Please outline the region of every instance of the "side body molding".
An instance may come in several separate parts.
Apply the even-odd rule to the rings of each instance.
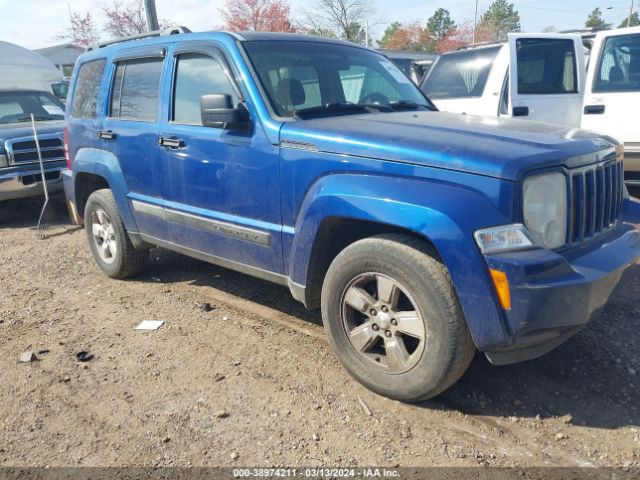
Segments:
[[[410,231],[424,238],[433,244],[447,266],[455,287],[476,345],[480,348],[486,344],[495,344],[498,338],[508,342],[510,335],[497,305],[485,262],[473,240],[473,231],[487,225],[508,223],[508,218],[498,210],[491,200],[477,191],[426,179],[392,177],[363,174],[337,174],[323,177],[316,182],[307,193],[299,211],[295,227],[295,234],[290,253],[289,278],[296,285],[308,285],[309,266],[316,236],[324,221],[335,217],[375,222]]]

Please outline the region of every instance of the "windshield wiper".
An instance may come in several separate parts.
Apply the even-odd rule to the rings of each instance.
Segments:
[[[34,116],[34,120],[37,121],[42,121],[55,120],[55,118],[51,116]],[[31,117],[29,116],[24,116],[26,117],[21,117],[15,120],[17,122],[26,122],[31,121]]]
[[[294,111],[294,115],[301,118],[315,115],[336,114],[364,113],[368,112],[367,107],[363,105],[356,104],[348,102],[332,102],[323,106],[311,107],[304,109]]]
[[[429,108],[428,106],[416,103],[412,101],[406,100],[400,100],[398,101],[390,102],[389,106],[394,110],[416,110],[420,108]]]

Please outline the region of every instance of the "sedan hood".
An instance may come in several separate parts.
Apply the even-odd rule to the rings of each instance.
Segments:
[[[411,111],[407,112],[361,114],[287,122],[281,129],[281,142],[305,148],[317,149],[323,152],[371,158],[461,171],[517,181],[529,170],[561,165],[571,168],[597,162],[607,157],[615,158],[618,142],[612,138],[587,131],[528,121],[463,115],[443,112]]]

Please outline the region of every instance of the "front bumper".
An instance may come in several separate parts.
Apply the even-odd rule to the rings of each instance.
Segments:
[[[564,252],[557,252],[541,249],[487,256],[486,260],[489,267],[506,273],[509,278],[512,308],[503,312],[510,339],[509,344],[493,345],[485,350],[485,354],[492,363],[500,365],[536,358],[555,348],[576,333],[591,320],[600,315],[626,269],[637,262],[640,257],[640,203],[625,200],[625,219],[609,231],[588,243]]]
[[[39,196],[43,195],[44,192],[41,173],[39,167],[30,165],[28,169],[22,167],[10,167],[0,170],[0,201],[18,199]],[[63,188],[61,173],[64,163],[56,162],[51,164],[45,164],[45,176],[47,187],[49,194],[60,192]]]

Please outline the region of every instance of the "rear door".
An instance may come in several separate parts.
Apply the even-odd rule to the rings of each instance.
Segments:
[[[157,143],[160,129],[159,124],[159,115],[161,100],[161,87],[166,49],[163,45],[124,50],[114,58],[108,115],[104,122],[103,127],[98,133],[103,148],[111,152],[117,157],[129,191],[128,195],[137,224],[141,232],[165,240],[168,236],[168,230],[162,214],[167,177],[166,159]]]
[[[580,123],[586,73],[584,49],[580,35],[556,34],[509,34],[510,63],[509,70],[509,111],[510,116],[551,123],[556,123],[572,127],[579,127]]]
[[[640,108],[640,27],[598,33],[592,50],[583,109],[582,128],[605,133],[625,143],[625,165],[627,180],[632,179],[640,183],[640,129],[637,124],[637,119]]]

